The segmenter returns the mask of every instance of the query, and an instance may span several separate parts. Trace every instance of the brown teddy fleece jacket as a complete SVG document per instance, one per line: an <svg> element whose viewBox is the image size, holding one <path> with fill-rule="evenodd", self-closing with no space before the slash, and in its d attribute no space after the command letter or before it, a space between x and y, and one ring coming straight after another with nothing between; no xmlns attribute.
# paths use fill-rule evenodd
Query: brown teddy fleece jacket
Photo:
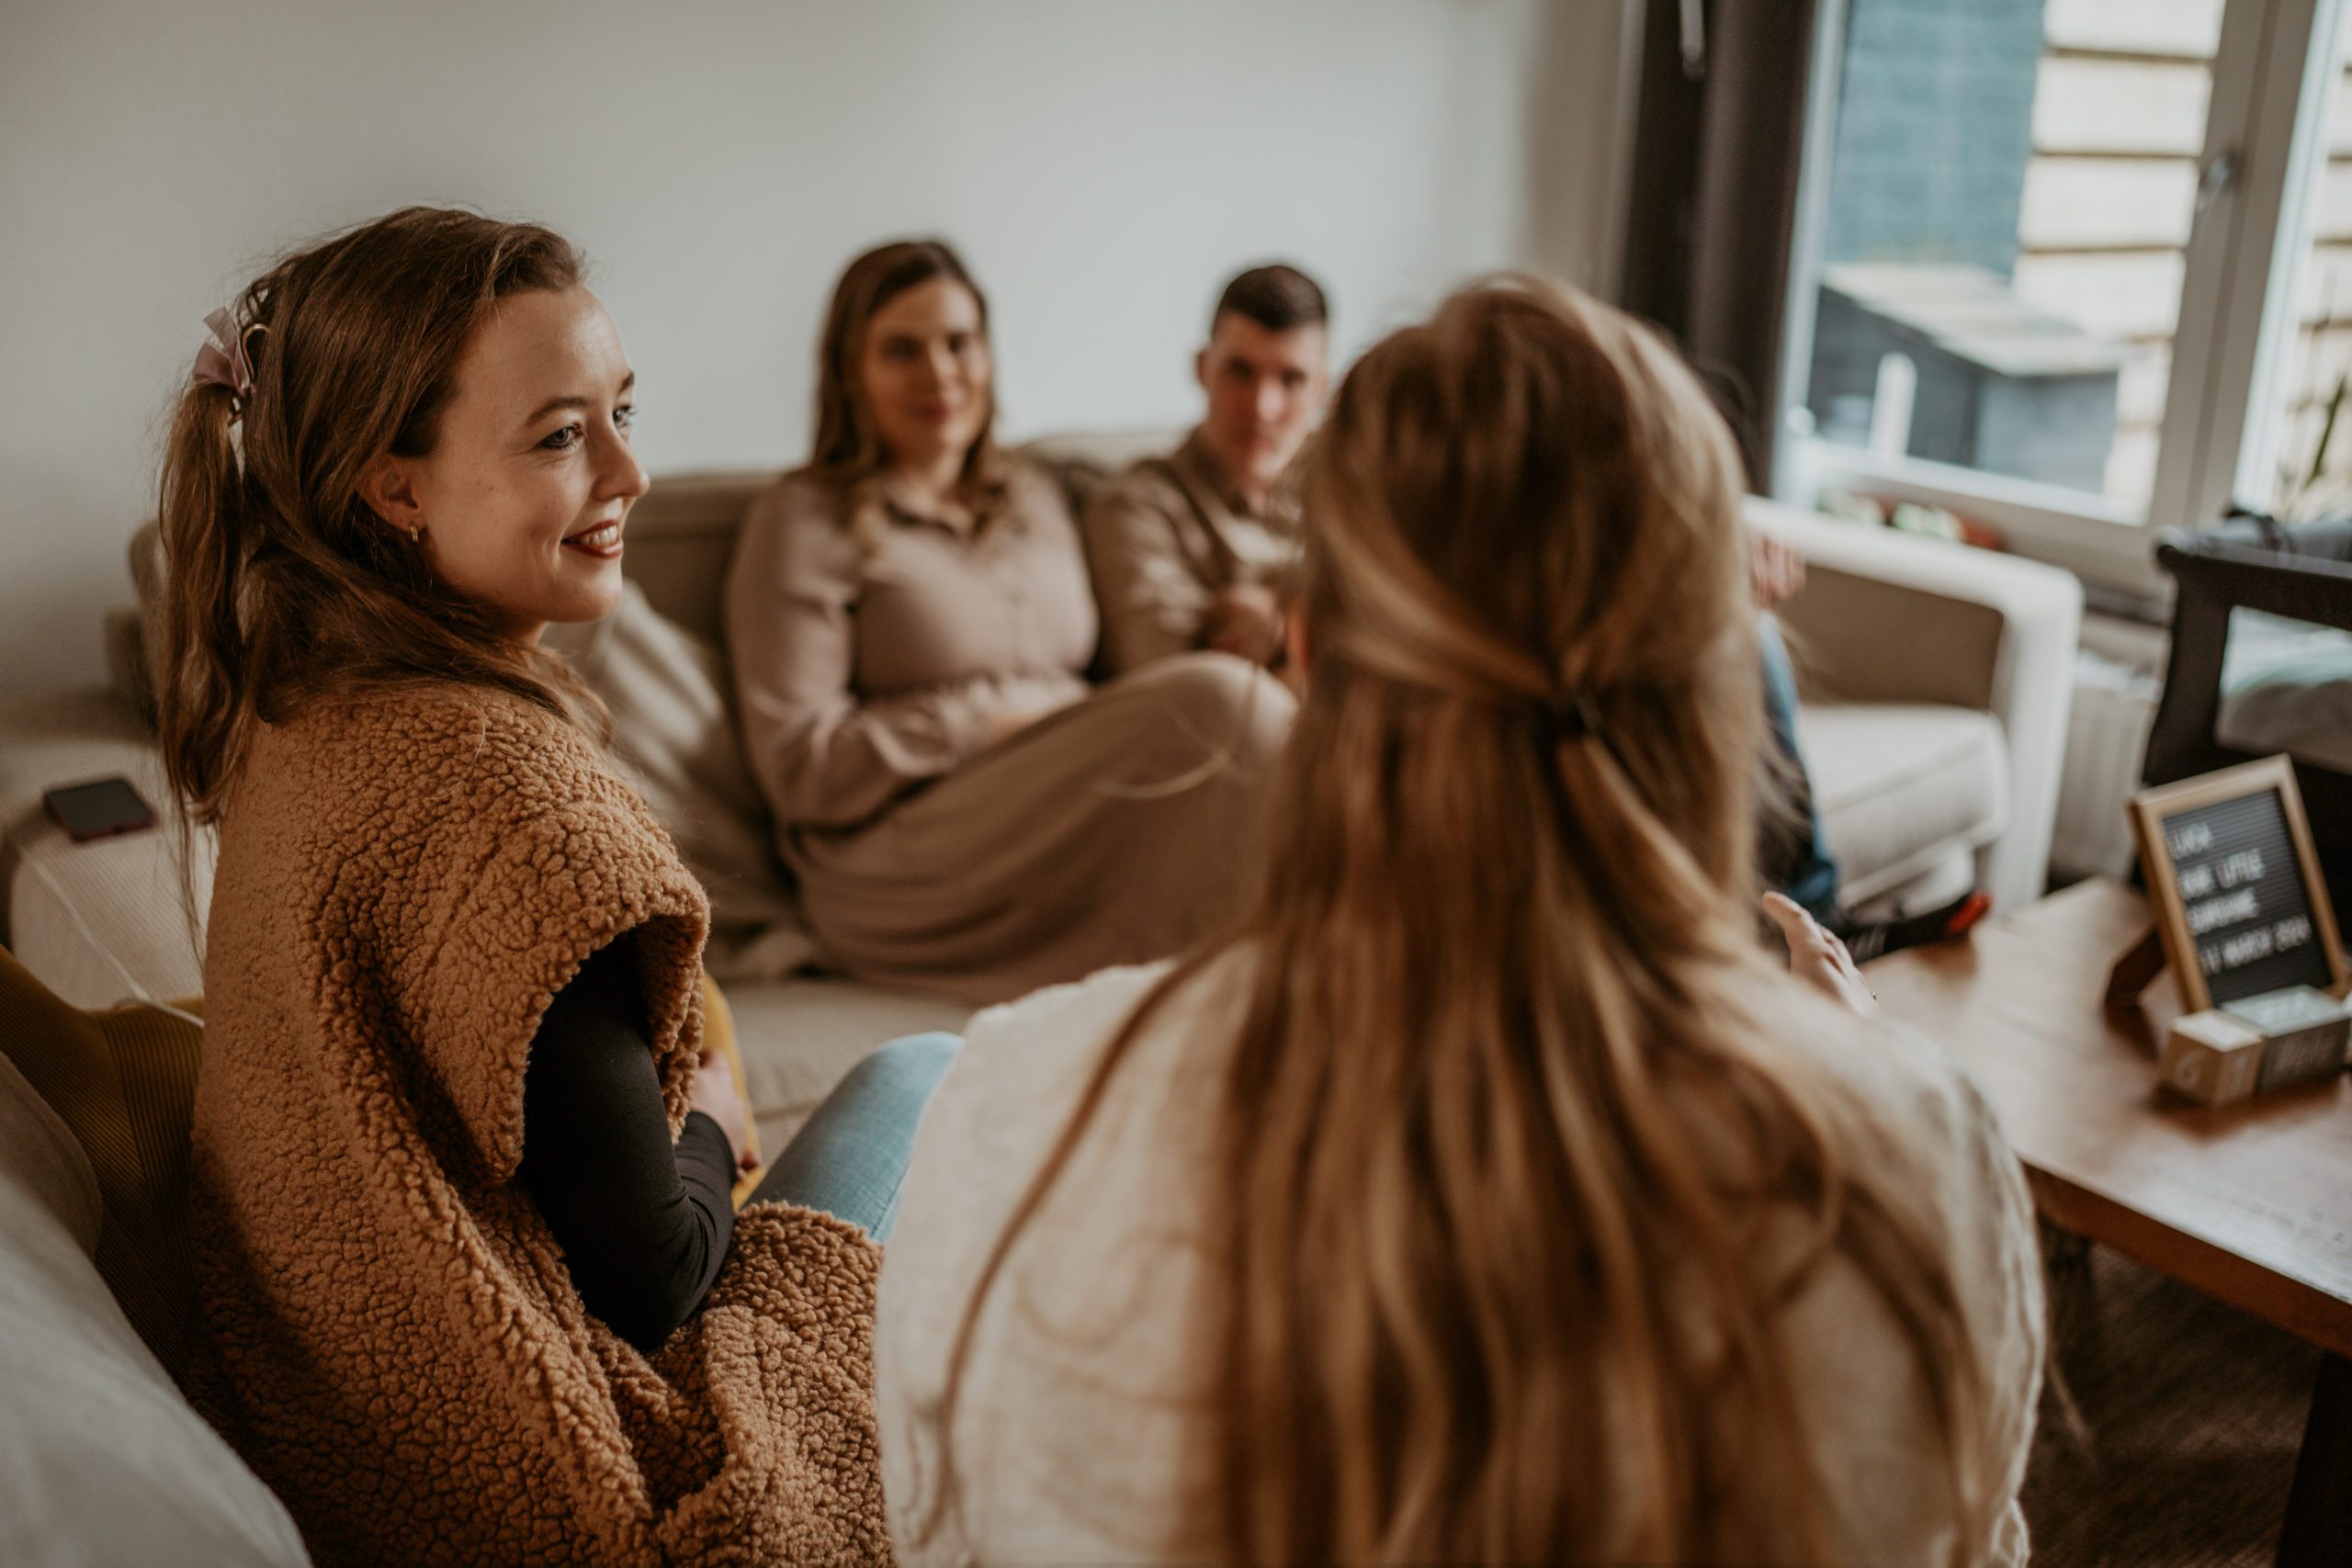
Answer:
<svg viewBox="0 0 2352 1568"><path fill-rule="evenodd" d="M632 928L673 1132L681 1125L702 1025L697 981L707 904L651 815L572 726L517 698L453 687L319 705L261 733L223 818L206 972L209 1021L196 1101L194 1220L214 1417L289 1507L321 1563L798 1563L888 1562L870 1378L876 1251L857 1229L809 1212L760 1204L738 1218L729 1260L700 1312L648 1359L585 1311L550 1233L519 1181L526 1060L543 1010L588 954Z"/></svg>

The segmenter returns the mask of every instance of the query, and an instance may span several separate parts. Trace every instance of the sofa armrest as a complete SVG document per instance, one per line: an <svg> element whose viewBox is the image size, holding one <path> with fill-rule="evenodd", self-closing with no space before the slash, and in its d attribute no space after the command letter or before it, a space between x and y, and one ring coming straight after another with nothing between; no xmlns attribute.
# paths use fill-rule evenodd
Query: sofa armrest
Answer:
<svg viewBox="0 0 2352 1568"><path fill-rule="evenodd" d="M1807 586L1779 612L1796 652L1801 684L1810 699L1845 703L1935 703L1991 713L2002 725L2008 756L2010 818L2008 828L1980 852L1979 877L2002 908L2017 909L2042 896L2057 803L2082 609L2081 584L2066 571L2018 558L1885 529L1839 522L1754 498L1747 506L1751 525L1792 545L1805 560Z"/></svg>
<svg viewBox="0 0 2352 1568"><path fill-rule="evenodd" d="M177 828L154 739L130 706L111 692L95 689L0 701L0 942L57 994L77 1007L107 1008L130 998L163 1002L202 991L201 927L191 921L179 869ZM86 843L74 843L49 817L40 799L46 790L111 775L126 775L163 817L159 828ZM209 831L195 836L194 909L198 920L209 904L213 847Z"/></svg>

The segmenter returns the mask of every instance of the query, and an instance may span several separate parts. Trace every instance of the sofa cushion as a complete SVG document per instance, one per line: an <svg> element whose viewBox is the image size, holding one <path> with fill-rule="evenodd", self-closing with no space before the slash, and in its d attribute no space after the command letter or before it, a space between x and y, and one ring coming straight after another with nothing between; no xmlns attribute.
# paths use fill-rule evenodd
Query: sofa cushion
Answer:
<svg viewBox="0 0 2352 1568"><path fill-rule="evenodd" d="M1841 898L1850 907L1913 878L1957 849L1973 850L2001 833L2008 814L2008 766L1998 720L1981 711L1949 706L1857 704L1802 706L1798 721L1799 741L1828 844L1839 865Z"/></svg>
<svg viewBox="0 0 2352 1568"><path fill-rule="evenodd" d="M749 984L730 984L726 989L749 1086L749 1102L765 1149L781 1151L801 1122L858 1061L878 1045L902 1035L935 1031L959 1032L973 1011L971 1005L939 996L836 979L794 978Z"/></svg>
<svg viewBox="0 0 2352 1568"><path fill-rule="evenodd" d="M1185 441L1184 427L1152 426L1110 430L1070 432L1039 437L1018 448L1019 452L1044 465L1059 480L1069 499L1074 513L1082 516L1101 485L1138 460L1170 454Z"/></svg>
<svg viewBox="0 0 2352 1568"><path fill-rule="evenodd" d="M310 1561L282 1506L183 1399L125 1318L88 1256L102 1222L99 1183L73 1134L10 1061L0 1058L0 1562L61 1567L122 1563L301 1564Z"/></svg>
<svg viewBox="0 0 2352 1568"><path fill-rule="evenodd" d="M186 1372L192 1330L193 1275L186 1223L192 1106L203 1031L192 1016L166 1008L139 1005L88 1012L62 1002L6 950L0 947L0 1050L68 1126L90 1161L103 1199L103 1220L92 1251L100 1274L139 1335L176 1380Z"/></svg>
<svg viewBox="0 0 2352 1568"><path fill-rule="evenodd" d="M127 998L153 1000L201 990L200 923L187 913L160 753L136 715L107 692L85 689L0 701L0 941L66 1000L80 1007L107 1007ZM163 827L85 843L74 842L49 818L40 802L44 790L118 773L125 775L165 816ZM200 914L209 901L214 836L206 829L194 834L193 908Z"/></svg>
<svg viewBox="0 0 2352 1568"><path fill-rule="evenodd" d="M2352 632L2290 620L2240 607L2231 611L2213 739L2221 745L2256 755L2287 752L2301 761L2352 774Z"/></svg>
<svg viewBox="0 0 2352 1568"><path fill-rule="evenodd" d="M657 612L638 583L626 582L616 609L594 623L549 628L546 643L568 654L585 684L605 703L612 719L612 754L673 839L682 858L706 889L711 901L712 938L705 959L709 972L723 980L780 976L803 966L817 955L786 874L773 848L771 819L743 761L719 650Z"/></svg>
<svg viewBox="0 0 2352 1568"><path fill-rule="evenodd" d="M2213 737L2218 745L2257 755L2286 752L2298 761L2345 773L2352 773L2352 659L2325 661L2315 659L2267 672L2264 679L2226 694L2219 705Z"/></svg>
<svg viewBox="0 0 2352 1568"><path fill-rule="evenodd" d="M777 468L736 468L661 476L629 513L624 572L644 590L652 607L666 619L715 648L723 642L722 607L725 576L741 525L752 501L782 476Z"/></svg>

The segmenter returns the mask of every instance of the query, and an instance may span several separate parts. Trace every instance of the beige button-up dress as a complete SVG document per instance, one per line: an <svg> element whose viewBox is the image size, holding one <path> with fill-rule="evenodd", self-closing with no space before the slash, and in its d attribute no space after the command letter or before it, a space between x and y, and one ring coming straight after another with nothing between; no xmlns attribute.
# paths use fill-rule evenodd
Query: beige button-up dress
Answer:
<svg viewBox="0 0 2352 1568"><path fill-rule="evenodd" d="M870 483L854 493L806 471L788 476L756 502L744 524L727 586L727 632L750 766L776 818L780 852L799 876L809 922L830 955L864 978L931 987L984 1002L1182 949L1227 915L1246 871L1263 789L1294 710L1288 692L1242 660L1207 653L1174 661L1096 691L1088 682L1099 625L1080 536L1063 486L1036 463L1011 458L1001 496L975 524L921 514Z"/></svg>
<svg viewBox="0 0 2352 1568"><path fill-rule="evenodd" d="M1103 665L1117 673L1199 648L1205 613L1220 592L1241 584L1283 585L1294 571L1301 543L1295 496L1285 494L1260 512L1228 489L1195 432L1174 454L1138 462L1101 488L1083 518L1085 543L1102 611Z"/></svg>

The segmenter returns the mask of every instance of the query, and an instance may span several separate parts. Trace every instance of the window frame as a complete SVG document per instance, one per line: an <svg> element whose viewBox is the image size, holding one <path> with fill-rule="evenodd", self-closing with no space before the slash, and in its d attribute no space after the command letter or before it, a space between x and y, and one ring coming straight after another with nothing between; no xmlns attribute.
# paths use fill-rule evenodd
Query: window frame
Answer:
<svg viewBox="0 0 2352 1568"><path fill-rule="evenodd" d="M2326 161L2330 109L2344 75L2338 36L2352 0L2227 0L2214 57L2204 141L2197 162L2201 182L2222 165L2230 171L2195 217L2188 243L2152 499L2145 516L2084 492L1964 468L1827 443L1812 435L1806 409L1849 0L1818 0L1784 312L1774 474L1776 498L1806 505L1824 489L1852 488L1956 511L2001 530L2012 551L2071 570L2091 585L2134 604L2161 604L2171 587L2153 559L2158 530L2204 526L2220 520L2234 499L2265 497L2279 434L2279 400L2256 394L2275 382L2292 347L2314 167Z"/></svg>

